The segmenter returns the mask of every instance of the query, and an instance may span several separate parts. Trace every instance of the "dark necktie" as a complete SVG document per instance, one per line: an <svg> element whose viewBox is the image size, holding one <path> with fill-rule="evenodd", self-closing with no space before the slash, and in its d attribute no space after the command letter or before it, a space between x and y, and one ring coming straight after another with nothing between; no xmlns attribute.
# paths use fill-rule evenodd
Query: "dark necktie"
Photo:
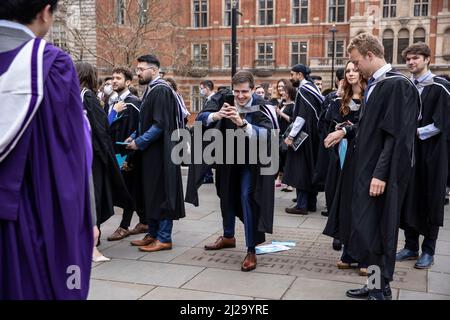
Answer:
<svg viewBox="0 0 450 320"><path fill-rule="evenodd" d="M414 79L414 84L417 86L420 82L416 79L415 81Z"/></svg>
<svg viewBox="0 0 450 320"><path fill-rule="evenodd" d="M371 87L375 81L376 80L372 77L371 77L368 82L368 84L365 90L364 95L364 100L366 104L368 99L368 94Z"/></svg>

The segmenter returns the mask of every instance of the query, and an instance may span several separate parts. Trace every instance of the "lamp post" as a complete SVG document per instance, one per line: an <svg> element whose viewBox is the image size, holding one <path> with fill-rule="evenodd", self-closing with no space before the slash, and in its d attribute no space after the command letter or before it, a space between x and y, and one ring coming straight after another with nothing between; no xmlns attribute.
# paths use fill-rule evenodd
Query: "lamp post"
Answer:
<svg viewBox="0 0 450 320"><path fill-rule="evenodd" d="M335 50L336 46L335 41L335 34L337 31L336 26L334 23L332 27L329 31L332 33L332 60L331 79L331 88L333 88L334 82L334 75L335 57Z"/></svg>
<svg viewBox="0 0 450 320"><path fill-rule="evenodd" d="M231 47L232 64L231 67L231 74L232 78L236 73L237 69L237 4L238 0L233 0L232 4L231 19L232 32Z"/></svg>

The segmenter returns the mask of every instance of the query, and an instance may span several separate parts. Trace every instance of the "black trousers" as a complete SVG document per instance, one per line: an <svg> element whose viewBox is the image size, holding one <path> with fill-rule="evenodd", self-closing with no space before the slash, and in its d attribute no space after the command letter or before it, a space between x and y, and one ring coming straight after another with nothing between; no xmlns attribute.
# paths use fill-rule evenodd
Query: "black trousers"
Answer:
<svg viewBox="0 0 450 320"><path fill-rule="evenodd" d="M123 212L122 220L120 224L120 227L127 230L130 225L134 211L133 209L124 209ZM137 212L137 213L139 217L139 222L146 225L147 223L145 218L143 212Z"/></svg>
<svg viewBox="0 0 450 320"><path fill-rule="evenodd" d="M419 238L420 234L415 230L410 228L406 228L404 232L406 240L405 247L407 249L414 251L418 251L419 249ZM426 254L434 255L436 246L436 243L437 239L430 239L425 237L422 243L422 244L421 248L423 253L428 253Z"/></svg>

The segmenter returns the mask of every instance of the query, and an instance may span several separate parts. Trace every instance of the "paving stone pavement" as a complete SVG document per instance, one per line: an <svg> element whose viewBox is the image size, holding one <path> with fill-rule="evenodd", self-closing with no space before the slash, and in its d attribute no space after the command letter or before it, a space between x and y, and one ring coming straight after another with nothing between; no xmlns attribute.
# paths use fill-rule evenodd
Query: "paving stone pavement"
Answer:
<svg viewBox="0 0 450 320"><path fill-rule="evenodd" d="M144 235L135 235L118 242L109 242L105 239L117 228L121 219L121 209L116 208L116 215L102 225L101 244L99 248L104 255L111 258L111 262L93 263L92 268L89 298L95 300L135 299L150 300L228 300L261 299L304 300L314 299L339 300L349 299L344 295L347 289L356 288L365 283L365 277L359 276L356 269L338 270L335 265L342 253L332 250L330 238L321 234L327 219L319 214L324 208L324 193L319 194L317 212L304 216L289 215L284 212L284 208L292 205L293 192L286 193L276 190L274 233L266 235L267 241L294 241L297 245L291 250L272 254L258 255L258 266L254 271L245 273L240 270L240 264L246 254L243 224L238 221L236 228L237 248L214 251L203 251L203 246L220 236L222 228L219 204L214 185L209 184L201 186L199 208L186 203L186 218L174 222L172 250L150 253L139 252L137 248L130 245L131 240L142 238ZM407 300L450 300L450 207L446 206L444 226L440 231L434 266L429 270L413 269L414 261L397 263L392 287L394 299ZM404 238L402 230L399 235L399 248L403 248ZM138 222L134 215L132 226Z"/></svg>

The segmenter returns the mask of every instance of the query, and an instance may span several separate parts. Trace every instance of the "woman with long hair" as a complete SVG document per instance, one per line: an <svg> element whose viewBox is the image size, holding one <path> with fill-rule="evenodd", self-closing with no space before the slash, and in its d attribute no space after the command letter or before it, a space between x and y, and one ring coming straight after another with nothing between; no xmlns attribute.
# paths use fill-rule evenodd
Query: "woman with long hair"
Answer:
<svg viewBox="0 0 450 320"><path fill-rule="evenodd" d="M278 80L276 85L273 91L272 92L271 97L269 101L271 104L280 108L282 107L283 99L283 94L285 91L286 84L290 84L290 81L286 79L281 79L279 80Z"/></svg>
<svg viewBox="0 0 450 320"><path fill-rule="evenodd" d="M338 269L348 269L358 262L347 254L346 247L350 232L350 218L351 197L347 197L351 192L346 191L351 185L352 173L351 175L353 140L342 139L341 143L330 149L330 159L325 188L326 205L329 210L329 217L323 233L339 240L344 246L343 253L340 260L337 264ZM345 70L345 75L342 87L341 95L332 101L325 117L330 125L330 132L340 129L341 126L351 124L358 122L361 103L367 83L356 69L353 63L349 61L346 65ZM367 275L367 271L366 266L357 264L360 269L360 275Z"/></svg>
<svg viewBox="0 0 450 320"><path fill-rule="evenodd" d="M109 126L108 119L96 95L97 79L97 74L95 69L91 64L83 62L77 62L75 66L80 82L81 96L84 108L90 125L93 151L92 174L93 190L94 198L91 193L92 202L92 211L96 213L95 217L96 223L94 227L94 244L93 261L96 262L110 260L102 255L95 247L99 244L100 232L100 225L114 215L114 205L121 207L126 207L130 205L132 200L126 188L125 183L119 169L109 132Z"/></svg>

